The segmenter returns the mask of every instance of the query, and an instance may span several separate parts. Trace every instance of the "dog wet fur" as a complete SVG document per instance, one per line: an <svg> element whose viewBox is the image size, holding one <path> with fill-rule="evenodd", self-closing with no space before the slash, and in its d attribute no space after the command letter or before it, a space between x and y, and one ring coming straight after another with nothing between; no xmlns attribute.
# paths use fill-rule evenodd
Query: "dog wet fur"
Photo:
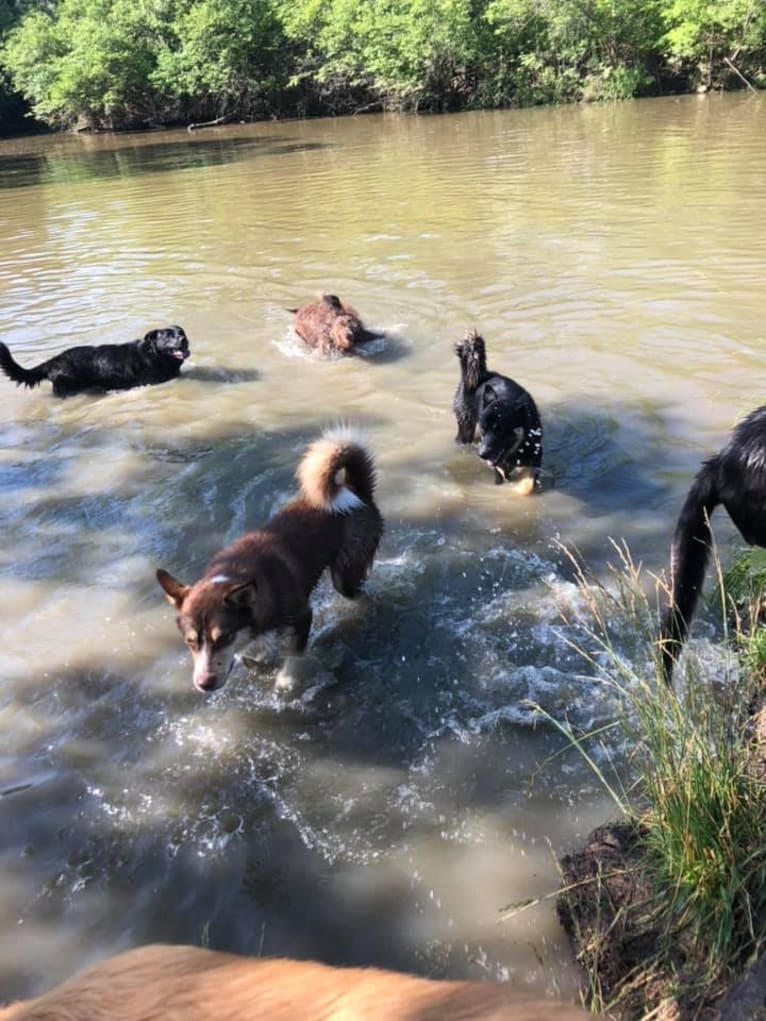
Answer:
<svg viewBox="0 0 766 1021"><path fill-rule="evenodd" d="M241 537L213 558L201 579L193 585L183 584L162 568L156 572L158 581L177 614L177 625L193 657L193 686L206 693L223 686L231 671L239 644L276 630L286 639L286 658L277 678L277 689L288 691L303 674L300 659L307 645L312 619L309 597L325 569L329 569L335 590L348 599L358 596L369 573L383 530L383 519L374 501L375 473L373 458L361 440L347 429L328 432L308 447L296 471L302 492L263 527Z"/></svg>
<svg viewBox="0 0 766 1021"><path fill-rule="evenodd" d="M349 353L359 343L377 338L378 335L367 330L354 309L342 303L336 295L320 293L315 302L290 310L294 315L294 330L307 346L324 355L340 355Z"/></svg>
<svg viewBox="0 0 766 1021"><path fill-rule="evenodd" d="M190 354L188 339L182 326L173 325L150 331L143 338L126 343L71 347L29 370L16 362L7 346L0 341L0 368L6 376L17 384L32 388L46 380L51 381L54 395L60 397L91 391L123 390L145 385L162 383L178 377L183 363Z"/></svg>
<svg viewBox="0 0 766 1021"><path fill-rule="evenodd" d="M543 429L538 410L531 394L512 379L487 369L485 341L474 330L455 346L460 366L460 378L453 400L453 409L457 424L456 443L471 444L479 432L478 456L493 469L496 484L510 483L511 488L520 495L530 495L539 488L543 451Z"/></svg>

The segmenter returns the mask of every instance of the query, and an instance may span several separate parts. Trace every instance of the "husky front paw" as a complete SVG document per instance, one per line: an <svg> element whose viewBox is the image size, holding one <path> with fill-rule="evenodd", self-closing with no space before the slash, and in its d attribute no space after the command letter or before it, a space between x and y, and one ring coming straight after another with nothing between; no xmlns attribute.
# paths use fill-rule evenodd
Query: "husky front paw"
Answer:
<svg viewBox="0 0 766 1021"><path fill-rule="evenodd" d="M322 686L335 682L336 678L323 666L322 662L310 654L297 655L293 654L287 656L281 668L277 674L275 682L275 691L295 697L301 697L310 686L318 683Z"/></svg>
<svg viewBox="0 0 766 1021"><path fill-rule="evenodd" d="M275 684L275 691L285 694L291 694L296 689L305 684L311 672L306 662L306 657L297 655L289 655L285 660L276 677Z"/></svg>

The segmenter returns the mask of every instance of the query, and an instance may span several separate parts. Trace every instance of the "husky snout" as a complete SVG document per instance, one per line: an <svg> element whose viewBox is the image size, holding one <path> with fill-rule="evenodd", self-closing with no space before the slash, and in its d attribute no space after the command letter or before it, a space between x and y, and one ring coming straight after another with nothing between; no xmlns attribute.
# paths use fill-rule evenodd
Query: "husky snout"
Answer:
<svg viewBox="0 0 766 1021"><path fill-rule="evenodd" d="M234 659L233 652L226 652L220 651L211 655L206 648L197 653L193 653L193 683L196 689L202 692L210 692L222 687L226 682L233 666Z"/></svg>
<svg viewBox="0 0 766 1021"><path fill-rule="evenodd" d="M193 684L199 691L207 693L215 690L219 687L218 680L214 674L209 673L199 674L195 671L193 678Z"/></svg>

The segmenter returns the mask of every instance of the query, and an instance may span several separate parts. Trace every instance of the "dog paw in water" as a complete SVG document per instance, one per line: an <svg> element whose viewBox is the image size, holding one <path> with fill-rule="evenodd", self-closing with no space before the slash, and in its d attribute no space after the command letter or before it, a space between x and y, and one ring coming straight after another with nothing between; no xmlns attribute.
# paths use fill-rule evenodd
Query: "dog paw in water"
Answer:
<svg viewBox="0 0 766 1021"><path fill-rule="evenodd" d="M286 696L310 700L317 692L337 683L337 677L321 662L309 653L301 655L291 655L286 658L276 677L275 684L275 691Z"/></svg>
<svg viewBox="0 0 766 1021"><path fill-rule="evenodd" d="M297 690L306 687L313 677L317 665L309 655L303 655L291 655L286 657L282 666L276 675L275 686L275 691L288 695L295 694Z"/></svg>

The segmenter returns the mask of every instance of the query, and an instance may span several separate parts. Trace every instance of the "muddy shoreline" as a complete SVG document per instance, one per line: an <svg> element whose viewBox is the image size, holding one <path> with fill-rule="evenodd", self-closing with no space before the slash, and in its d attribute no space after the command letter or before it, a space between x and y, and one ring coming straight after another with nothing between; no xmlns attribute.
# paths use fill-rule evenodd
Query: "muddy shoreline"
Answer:
<svg viewBox="0 0 766 1021"><path fill-rule="evenodd" d="M646 833L638 826L625 821L608 823L593 830L582 848L559 859L563 885L557 901L557 912L576 955L582 965L591 991L604 1003L615 1003L606 1016L626 1021L650 1017L659 1021L766 1021L766 956L728 985L704 983L701 963L695 956L693 944L681 933L667 934L664 918L652 896L652 882L641 839Z"/></svg>

